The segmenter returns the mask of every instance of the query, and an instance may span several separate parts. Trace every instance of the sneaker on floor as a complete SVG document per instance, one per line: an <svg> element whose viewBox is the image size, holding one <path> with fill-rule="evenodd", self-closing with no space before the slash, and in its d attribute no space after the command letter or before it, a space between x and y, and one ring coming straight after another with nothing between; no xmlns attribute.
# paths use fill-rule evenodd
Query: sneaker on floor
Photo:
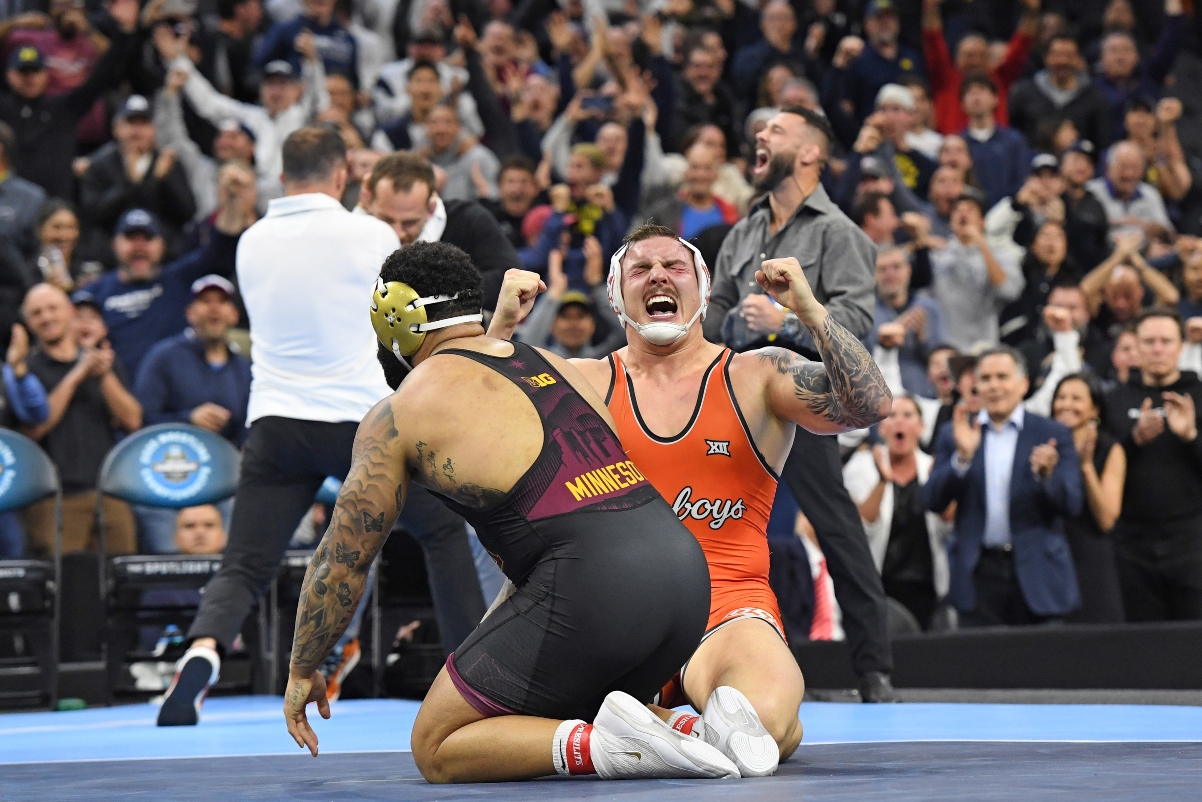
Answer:
<svg viewBox="0 0 1202 802"><path fill-rule="evenodd" d="M327 686L327 701L334 702L340 697L342 685L346 678L360 662L361 654L360 640L356 637L347 642L341 650L341 655L336 658L333 652L320 669L326 680Z"/></svg>
<svg viewBox="0 0 1202 802"><path fill-rule="evenodd" d="M616 690L608 695L595 719L591 742L591 758L598 775L605 779L671 779L736 778L740 776L738 768L718 750L696 738L675 731L632 696Z"/></svg>
<svg viewBox="0 0 1202 802"><path fill-rule="evenodd" d="M774 738L767 731L753 707L741 692L731 686L719 686L709 697L702 717L705 740L718 749L738 766L742 777L754 777L769 776L775 772L779 763L779 750Z"/></svg>
<svg viewBox="0 0 1202 802"><path fill-rule="evenodd" d="M177 664L175 676L165 696L157 718L157 726L190 726L198 723L201 707L207 691L218 679L221 659L215 650L205 647L194 647L187 650Z"/></svg>

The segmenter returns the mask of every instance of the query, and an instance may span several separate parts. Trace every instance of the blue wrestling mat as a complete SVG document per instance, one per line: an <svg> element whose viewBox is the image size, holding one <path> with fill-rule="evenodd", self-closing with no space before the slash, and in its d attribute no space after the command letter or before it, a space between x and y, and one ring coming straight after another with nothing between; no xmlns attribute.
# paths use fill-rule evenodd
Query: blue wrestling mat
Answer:
<svg viewBox="0 0 1202 802"><path fill-rule="evenodd" d="M431 787L421 779L407 750L418 703L395 700L352 700L335 704L331 721L314 720L322 752L315 760L297 748L285 731L279 697L209 699L199 727L155 728L155 707L144 705L55 713L0 715L0 800L185 800L235 802L246 800L402 800L487 799L495 801L600 797L637 802L666 799L847 800L1014 799L1198 799L1202 790L1202 707L1135 705L836 704L807 702L801 709L806 741L772 778L738 781L647 781L618 783L553 778L518 784Z"/></svg>

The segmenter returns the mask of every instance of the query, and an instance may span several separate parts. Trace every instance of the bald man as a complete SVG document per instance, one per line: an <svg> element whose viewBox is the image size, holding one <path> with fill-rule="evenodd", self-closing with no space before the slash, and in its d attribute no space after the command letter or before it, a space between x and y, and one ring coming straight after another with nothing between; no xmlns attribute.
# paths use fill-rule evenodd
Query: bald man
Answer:
<svg viewBox="0 0 1202 802"><path fill-rule="evenodd" d="M63 485L62 523L64 554L94 547L99 534L96 524L96 479L105 455L117 442L112 423L128 433L141 427L141 407L128 389L129 381L106 341L97 348L84 346L78 340L76 311L64 290L48 284L38 284L27 292L21 311L38 345L28 358L28 368L49 392L50 417L42 424L23 427L23 432L39 443L56 465ZM104 499L104 544L109 554L128 554L136 551L133 517L128 506L114 498ZM28 508L28 528L34 551L44 553L53 552L54 499L45 500Z"/></svg>
<svg viewBox="0 0 1202 802"><path fill-rule="evenodd" d="M1131 141L1122 141L1111 148L1107 162L1105 178L1096 178L1086 182L1086 187L1100 202L1106 214L1112 237L1123 234L1138 233L1148 238L1173 229L1160 192L1152 185L1144 181L1146 163L1140 148Z"/></svg>

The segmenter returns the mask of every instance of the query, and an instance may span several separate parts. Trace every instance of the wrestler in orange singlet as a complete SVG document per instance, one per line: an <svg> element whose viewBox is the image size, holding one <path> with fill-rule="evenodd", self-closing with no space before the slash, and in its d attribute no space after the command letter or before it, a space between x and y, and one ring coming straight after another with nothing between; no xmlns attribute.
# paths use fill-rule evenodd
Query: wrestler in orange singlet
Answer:
<svg viewBox="0 0 1202 802"><path fill-rule="evenodd" d="M796 424L823 435L869 426L889 414L892 399L874 362L857 338L833 320L816 300L796 258L765 260L756 278L764 292L794 312L811 333L824 363L812 362L779 347L737 354L704 340L700 322L708 302L709 272L697 250L663 226L647 225L635 230L610 262L609 298L627 332L628 346L604 360L572 360L572 364L606 398L624 449L699 540L707 557L711 582L711 613L706 637L667 691L666 706L688 701L703 714L699 717L655 708L674 728L701 736L736 762L743 777L770 774L798 745L803 731L797 715L805 687L797 664L784 641L776 600L768 584L766 528L779 473L790 451ZM489 334L507 337L531 306L542 286L537 274L509 270Z"/></svg>

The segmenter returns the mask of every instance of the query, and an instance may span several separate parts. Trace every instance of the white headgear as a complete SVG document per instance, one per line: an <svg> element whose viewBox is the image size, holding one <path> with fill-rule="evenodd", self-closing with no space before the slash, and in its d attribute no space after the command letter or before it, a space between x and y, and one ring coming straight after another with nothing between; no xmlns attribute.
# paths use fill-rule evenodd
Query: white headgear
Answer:
<svg viewBox="0 0 1202 802"><path fill-rule="evenodd" d="M656 345L669 345L684 337L688 330L699 318L704 320L710 298L711 280L708 268L699 250L692 244L677 236L678 241L692 252L701 301L699 309L687 323L681 324L663 322L637 323L626 314L621 285L621 260L629 248L630 244L623 245L611 258L607 284L608 297L612 308L622 322L631 325L649 342Z"/></svg>

